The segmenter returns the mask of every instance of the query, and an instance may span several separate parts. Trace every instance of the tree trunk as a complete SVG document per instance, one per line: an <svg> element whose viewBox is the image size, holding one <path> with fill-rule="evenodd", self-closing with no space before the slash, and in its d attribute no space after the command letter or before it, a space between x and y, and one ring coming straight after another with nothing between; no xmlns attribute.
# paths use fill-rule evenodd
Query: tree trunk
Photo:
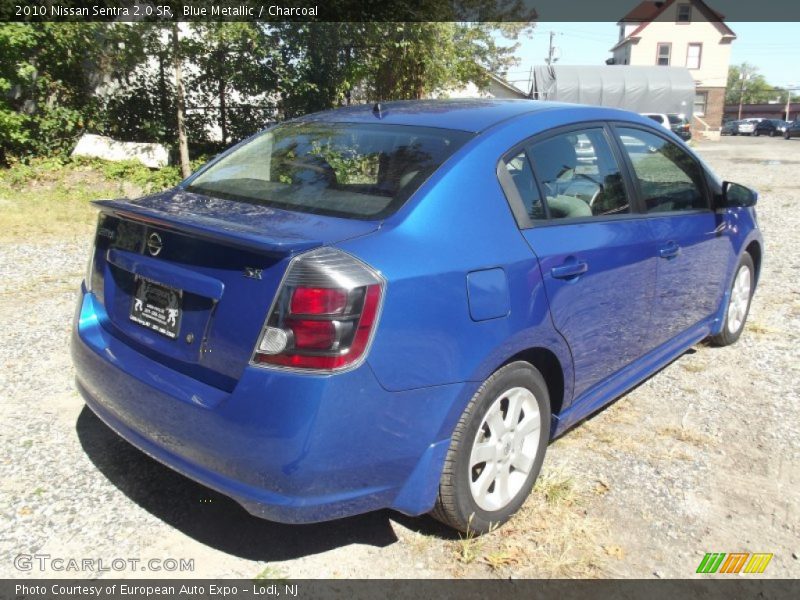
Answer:
<svg viewBox="0 0 800 600"><path fill-rule="evenodd" d="M182 57L180 52L178 24L174 23L172 32L173 52L173 57L175 76L177 116L177 125L181 171L184 178L188 177L191 173L188 145L185 124L185 108L184 93L181 66Z"/></svg>
<svg viewBox="0 0 800 600"><path fill-rule="evenodd" d="M159 61L159 106L161 129L160 137L166 138L167 133L170 129L168 122L169 122L167 114L167 91L166 84L165 61L165 53L162 48L158 53ZM164 139L157 140L160 142L166 141Z"/></svg>
<svg viewBox="0 0 800 600"><path fill-rule="evenodd" d="M223 144L227 144L228 135L227 122L226 90L226 82L220 78L218 88L218 93L220 112L220 123L222 140Z"/></svg>

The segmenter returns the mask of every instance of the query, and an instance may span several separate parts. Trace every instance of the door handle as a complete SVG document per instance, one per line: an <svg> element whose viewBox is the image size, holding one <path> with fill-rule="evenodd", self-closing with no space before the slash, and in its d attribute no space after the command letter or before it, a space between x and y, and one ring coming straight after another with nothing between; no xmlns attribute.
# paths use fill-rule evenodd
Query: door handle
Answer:
<svg viewBox="0 0 800 600"><path fill-rule="evenodd" d="M587 272L588 270L588 263L581 261L577 261L557 267L551 268L551 273L552 277L560 279L566 279L579 276Z"/></svg>
<svg viewBox="0 0 800 600"><path fill-rule="evenodd" d="M681 249L677 243L673 242L670 242L665 246L659 249L659 254L661 258L670 259L677 257L680 253Z"/></svg>

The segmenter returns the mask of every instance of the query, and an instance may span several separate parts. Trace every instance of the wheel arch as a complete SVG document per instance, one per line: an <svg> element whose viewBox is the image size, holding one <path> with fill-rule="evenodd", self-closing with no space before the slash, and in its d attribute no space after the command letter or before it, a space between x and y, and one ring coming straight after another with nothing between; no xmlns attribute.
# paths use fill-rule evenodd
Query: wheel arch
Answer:
<svg viewBox="0 0 800 600"><path fill-rule="evenodd" d="M762 257L762 251L761 244L757 240L753 240L746 246L745 250L752 258L755 271L754 275L756 285L758 282L760 277Z"/></svg>
<svg viewBox="0 0 800 600"><path fill-rule="evenodd" d="M564 405L565 385L564 369L556 354L544 347L533 347L521 351L508 358L498 369L510 363L517 361L528 362L541 373L545 380L550 398L551 416L558 417Z"/></svg>

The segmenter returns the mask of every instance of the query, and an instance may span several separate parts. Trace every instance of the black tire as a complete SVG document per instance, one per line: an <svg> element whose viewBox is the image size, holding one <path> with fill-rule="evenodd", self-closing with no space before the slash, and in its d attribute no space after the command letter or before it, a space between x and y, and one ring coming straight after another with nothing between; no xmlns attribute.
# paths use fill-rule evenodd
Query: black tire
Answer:
<svg viewBox="0 0 800 600"><path fill-rule="evenodd" d="M745 252L739 262L733 276L730 288L730 292L728 302L725 313L722 330L717 334L711 337L710 340L713 345L722 347L735 343L739 338L744 330L749 312L753 294L755 287L755 270L753 260L750 254ZM744 267L750 271L750 291L748 299L747 297L746 309L740 325L732 332L729 327L729 311L730 313L733 297L733 290L739 273Z"/></svg>
<svg viewBox="0 0 800 600"><path fill-rule="evenodd" d="M790 135L787 131L783 136L785 140L790 140Z"/></svg>
<svg viewBox="0 0 800 600"><path fill-rule="evenodd" d="M756 136L754 137L758 137L760 136L760 132L757 130L755 130L752 135Z"/></svg>
<svg viewBox="0 0 800 600"><path fill-rule="evenodd" d="M772 130L769 133L770 138L775 136L775 132L776 131Z"/></svg>
<svg viewBox="0 0 800 600"><path fill-rule="evenodd" d="M487 379L471 399L460 419L452 436L440 482L438 498L431 514L436 519L461 532L485 533L506 522L522 505L528 496L540 471L550 436L550 400L545 380L539 371L527 362L517 361L504 366ZM469 463L473 445L477 438L478 431L489 408L508 391L517 387L527 388L534 395L540 416L540 425L538 445L533 463L523 485L501 509L492 511L483 510L476 502L470 489L472 473Z"/></svg>

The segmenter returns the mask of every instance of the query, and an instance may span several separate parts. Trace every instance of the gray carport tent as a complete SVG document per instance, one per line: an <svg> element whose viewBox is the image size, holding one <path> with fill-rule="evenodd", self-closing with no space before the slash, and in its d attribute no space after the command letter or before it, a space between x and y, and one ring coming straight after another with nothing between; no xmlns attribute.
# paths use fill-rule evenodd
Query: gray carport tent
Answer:
<svg viewBox="0 0 800 600"><path fill-rule="evenodd" d="M535 99L615 107L637 112L678 113L690 119L695 95L695 83L687 68L659 66L573 66L561 65L557 66L537 66L533 68L533 78L531 96Z"/></svg>

